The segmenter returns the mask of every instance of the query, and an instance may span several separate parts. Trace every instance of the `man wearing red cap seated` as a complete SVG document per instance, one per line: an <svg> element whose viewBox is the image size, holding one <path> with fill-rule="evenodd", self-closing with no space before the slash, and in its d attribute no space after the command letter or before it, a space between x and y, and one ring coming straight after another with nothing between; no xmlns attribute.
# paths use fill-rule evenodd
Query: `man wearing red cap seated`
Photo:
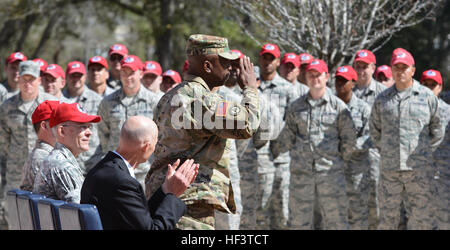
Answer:
<svg viewBox="0 0 450 250"><path fill-rule="evenodd" d="M90 58L87 66L88 70L88 87L93 91L102 97L104 97L114 92L114 89L107 85L107 80L109 76L108 68L108 64L105 58L99 56L95 56Z"/></svg>
<svg viewBox="0 0 450 250"><path fill-rule="evenodd" d="M56 141L55 137L52 133L49 123L49 121L52 111L56 109L60 102L58 101L52 101L46 100L37 106L32 115L32 121L37 137L35 147L30 154L27 161L24 166L22 172L22 177L20 187L21 190L32 191L36 175L40 170L44 160L54 148Z"/></svg>
<svg viewBox="0 0 450 250"><path fill-rule="evenodd" d="M76 157L81 153L89 150L89 142L91 134L92 123L97 123L102 119L98 116L92 115L88 115L78 103L66 104L68 103L60 103L52 113L50 117L49 124L56 139L56 143L54 148L45 160L41 168L36 177L32 192L44 195L48 198L66 201L67 202L80 203L81 189L84 179L83 172L78 164Z"/></svg>
<svg viewBox="0 0 450 250"><path fill-rule="evenodd" d="M121 86L121 80L120 76L121 64L122 59L128 55L128 50L126 46L122 44L114 44L109 48L108 55L108 59L110 67L109 73L109 77L107 80L107 85L111 88L115 90L119 89Z"/></svg>
<svg viewBox="0 0 450 250"><path fill-rule="evenodd" d="M159 100L158 96L140 84L143 73L143 64L137 55L128 55L121 61L121 68L120 72L122 87L104 98L99 105L98 114L102 117L102 121L98 125L100 142L103 154L113 150L117 147L121 128L126 119L131 116L141 115L153 119L153 110L156 106ZM136 179L143 185L145 176L150 167L148 162L137 165L139 166L135 170Z"/></svg>
<svg viewBox="0 0 450 250"><path fill-rule="evenodd" d="M352 90L357 79L357 72L350 66L342 66L337 68L335 75L335 86L337 96L346 104L350 111L355 127L357 133L356 149L352 154L350 160L346 162L346 166L345 173L347 185L347 194L349 202L349 224L351 229L356 230L368 230L368 205L370 164L368 160L369 156L368 150L370 145L369 123L370 113L370 106L365 102L360 99L353 94Z"/></svg>
<svg viewBox="0 0 450 250"><path fill-rule="evenodd" d="M429 204L433 203L431 189L432 177L434 173L433 153L443 139L444 129L439 112L439 102L437 97L428 89L413 79L415 68L414 58L407 50L400 48L393 50L391 64L395 85L378 95L372 108L370 122L371 140L380 153L380 190L379 200L380 216L379 229L397 229L400 221L401 204L403 203L408 220L406 225L406 229L432 229L433 219Z"/></svg>
<svg viewBox="0 0 450 250"><path fill-rule="evenodd" d="M309 87L309 93L300 97L291 104L286 112L285 125L280 135L276 140L271 142L271 148L274 158L284 152L290 152L291 160L290 168L291 176L289 190L289 221L291 229L316 229L314 223L314 216L315 204L318 204L318 211L323 221L323 228L331 230L344 229L349 229L347 212L348 208L344 170L346 161L351 158L356 142L356 133L353 121L346 104L327 90L326 85L329 77L328 68L325 62L319 59L314 59L306 69L306 80Z"/></svg>
<svg viewBox="0 0 450 250"><path fill-rule="evenodd" d="M76 61L68 62L66 73L67 81L66 79L67 88L63 90L64 102L69 103L78 103L85 109L88 114L92 115L96 115L98 111L98 107L102 99L102 97L92 90L85 86L86 76L86 71L85 66L82 62ZM94 157L96 150L101 150L99 147L100 144L96 124L93 124L92 131L92 135L90 139L90 147L89 151L84 152L79 155L77 159L82 170L86 173L93 167L100 158Z"/></svg>
<svg viewBox="0 0 450 250"><path fill-rule="evenodd" d="M277 158L272 160L269 150L265 151L258 151L258 172L260 179L262 192L261 201L257 216L258 220L257 224L259 229L281 229L286 225L288 218L288 183L286 183L289 178L289 163L290 159L288 151L282 154ZM291 102L298 98L298 92L291 83L280 76L277 72L277 68L280 64L280 52L278 46L274 44L269 43L262 46L259 55L260 77L261 83L258 89L270 100L276 104L280 112L280 116L284 118L286 109Z"/></svg>
<svg viewBox="0 0 450 250"><path fill-rule="evenodd" d="M154 93L160 98L164 95L164 91L163 93L160 88L162 80L162 69L159 63L155 61L146 61L144 64L144 68L142 80L141 79L142 83L146 88Z"/></svg>
<svg viewBox="0 0 450 250"><path fill-rule="evenodd" d="M20 52L14 52L8 56L8 57L5 61L5 69L7 78L4 82L0 84L0 104L7 99L19 92L18 82L19 80L19 70L18 66L20 62L28 60L26 56Z"/></svg>
<svg viewBox="0 0 450 250"><path fill-rule="evenodd" d="M45 92L50 94L54 96L58 99L61 100L61 98L65 99L64 98L62 94L62 89L64 88L65 84L65 73L61 66L60 66L56 64L50 64L43 73L42 76L42 83Z"/></svg>
<svg viewBox="0 0 450 250"><path fill-rule="evenodd" d="M19 89L19 93L6 100L0 107L0 172L5 171L5 176L6 186L4 191L19 188L21 177L22 168L29 154L34 147L36 139L36 134L33 127L32 120L32 113L37 106L42 102L46 100L55 100L56 98L48 94L39 91L40 79L40 69L38 63L31 61L24 61L19 63L19 80L18 85Z"/></svg>
<svg viewBox="0 0 450 250"><path fill-rule="evenodd" d="M357 73L358 79L352 92L359 98L372 106L377 96L387 88L387 87L372 78L376 68L376 56L370 51L365 49L357 51L353 66ZM369 150L371 169L370 177L371 176L370 186L371 190L369 200L369 217L370 229L374 229L377 227L378 215L378 188L377 190L379 179L379 163L380 159L379 152L373 148Z"/></svg>
<svg viewBox="0 0 450 250"><path fill-rule="evenodd" d="M160 87L162 92L166 93L177 85L182 82L181 78L178 72L177 72L173 70L169 69L162 74L162 80L161 87Z"/></svg>
<svg viewBox="0 0 450 250"><path fill-rule="evenodd" d="M375 80L376 80L381 83L388 88L392 86L394 84L394 80L393 80L391 68L387 65L382 65L378 67L377 68L375 72Z"/></svg>

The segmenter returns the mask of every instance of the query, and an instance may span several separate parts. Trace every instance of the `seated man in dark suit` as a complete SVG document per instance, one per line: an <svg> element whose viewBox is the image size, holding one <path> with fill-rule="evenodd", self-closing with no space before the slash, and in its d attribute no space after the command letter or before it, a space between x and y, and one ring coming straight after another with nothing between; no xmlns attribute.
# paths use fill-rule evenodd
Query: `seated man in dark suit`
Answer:
<svg viewBox="0 0 450 250"><path fill-rule="evenodd" d="M194 180L197 175L199 165L192 160L187 160L177 169L180 164L180 160L168 165L168 171L163 184L147 202L142 186L134 177L134 168L140 163L147 161L153 152L157 141L158 128L151 119L141 116L134 116L126 120L121 130L119 145L115 151L109 153L87 174L81 190L81 203L93 204L97 206L104 229L138 229L142 230L165 229L173 229L178 221L186 211L186 205L178 198Z"/></svg>

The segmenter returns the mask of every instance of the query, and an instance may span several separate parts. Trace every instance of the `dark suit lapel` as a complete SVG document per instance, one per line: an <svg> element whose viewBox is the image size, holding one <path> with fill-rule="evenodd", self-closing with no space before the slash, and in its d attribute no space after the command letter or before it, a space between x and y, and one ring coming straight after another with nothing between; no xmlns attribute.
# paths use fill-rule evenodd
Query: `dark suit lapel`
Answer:
<svg viewBox="0 0 450 250"><path fill-rule="evenodd" d="M108 154L108 156L110 156L112 161L117 165L119 169L125 172L131 177L131 175L128 170L128 168L124 160L117 154L111 151L109 151Z"/></svg>

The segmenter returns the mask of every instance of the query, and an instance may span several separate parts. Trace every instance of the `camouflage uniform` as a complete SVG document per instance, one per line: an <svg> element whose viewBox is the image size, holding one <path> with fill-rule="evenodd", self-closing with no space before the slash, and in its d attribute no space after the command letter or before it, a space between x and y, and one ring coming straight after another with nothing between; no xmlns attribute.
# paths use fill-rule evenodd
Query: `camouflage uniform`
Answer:
<svg viewBox="0 0 450 250"><path fill-rule="evenodd" d="M450 90L446 91L445 92L443 91L441 92L440 97L442 100L448 104L450 104Z"/></svg>
<svg viewBox="0 0 450 250"><path fill-rule="evenodd" d="M24 103L19 93L4 101L0 107L0 171L5 173L5 179L2 178L2 194L5 198L7 191L15 188L19 188L22 174L22 170L30 152L34 148L37 137L31 119L32 114L37 106L42 102L46 100L55 100L56 98L44 92L40 92L35 100L30 102ZM2 211L0 211L0 224L3 219ZM3 207L5 200L0 201Z"/></svg>
<svg viewBox="0 0 450 250"><path fill-rule="evenodd" d="M233 189L229 178L230 152L230 141L226 138L243 139L251 137L259 125L259 103L256 89L246 87L243 91L243 97L241 103L225 101L219 94L212 92L202 78L191 75L188 75L185 81L164 95L155 109L155 121L159 129L159 139L155 152L155 159L146 178L146 194L149 198L163 183L167 170L167 164L172 163L177 160L193 159L200 164L199 173L194 183L179 198L183 200L189 208L186 215L182 217L176 227L183 229L214 229L214 210L230 213L235 213L236 208L233 193ZM211 119L211 123L203 122L202 118ZM183 117L180 123L179 117Z"/></svg>
<svg viewBox="0 0 450 250"><path fill-rule="evenodd" d="M77 160L82 171L85 176L89 170L94 167L96 163L100 160L99 156L101 156L101 150L99 138L98 133L97 123L93 123L91 131L92 133L89 140L89 150L78 155ZM63 95L66 103L77 103L90 115L96 115L98 111L99 105L103 98L95 92L91 90L85 86L83 91L81 95L71 99L67 89L63 90Z"/></svg>
<svg viewBox="0 0 450 250"><path fill-rule="evenodd" d="M42 167L44 159L48 156L53 149L53 146L39 139L36 141L36 145L29 156L27 161L24 166L22 172L22 178L20 186L20 190L32 191L33 189L35 179L37 174Z"/></svg>
<svg viewBox="0 0 450 250"><path fill-rule="evenodd" d="M217 212L215 216L216 224L215 228L220 230L226 229L237 230L239 229L240 219L242 211L241 195L240 182L240 173L239 171L237 154L236 143L234 139L229 139L231 148L230 149L230 165L229 167L230 179L233 190L236 207L236 214L226 214L221 212ZM230 101L238 103L241 101L242 97L236 93L235 88L230 88L225 86L221 86L216 92L223 97L226 101Z"/></svg>
<svg viewBox="0 0 450 250"><path fill-rule="evenodd" d="M19 88L15 89L17 90L12 90L9 85L7 81L7 80L0 84L0 104L1 104L8 99L13 96L19 93Z"/></svg>
<svg viewBox="0 0 450 250"><path fill-rule="evenodd" d="M324 229L348 229L346 184L344 175L345 161L350 160L356 141L356 133L350 112L343 101L326 91L324 95L318 100L313 100L309 94L301 97L292 103L286 112L286 124L277 140L270 145L274 156L284 152L289 151L292 159L290 167L291 175L289 207L289 226L293 229L314 229L314 204L316 199L323 218Z"/></svg>
<svg viewBox="0 0 450 250"><path fill-rule="evenodd" d="M442 140L444 132L439 113L438 99L429 89L420 85L417 81L413 80L412 86L402 91L397 91L395 85L380 94L376 99L371 111L370 126L371 139L375 146L379 149L381 157L380 166L380 186L379 198L380 216L379 229L396 229L400 221L400 204L403 202L408 220L407 229L431 229L432 225L431 209L427 205L432 201L431 192L431 180L435 171L432 160L432 154Z"/></svg>
<svg viewBox="0 0 450 250"><path fill-rule="evenodd" d="M450 164L450 160L449 158L450 152L448 151L450 143L449 137L450 131L449 126L446 126L445 133L445 137L441 144L435 152L433 156L435 160L436 168L436 173L433 180L435 187L433 187L434 195L436 204L433 204L433 210L435 214L436 226L438 229L445 230L450 230L450 222L449 217L450 211L449 207L450 203L450 173L449 168ZM450 118L450 106L441 99L439 99L439 111L443 125L449 124Z"/></svg>
<svg viewBox="0 0 450 250"><path fill-rule="evenodd" d="M350 111L356 131L357 138L356 143L356 148L347 164L345 171L347 187L347 194L349 202L349 207L348 211L349 215L349 223L352 230L368 230L368 212L369 182L370 169L369 154L368 150L371 146L369 129L370 107L367 103L358 98L353 93L351 98L347 105Z"/></svg>
<svg viewBox="0 0 450 250"><path fill-rule="evenodd" d="M74 203L80 203L81 190L84 178L81 168L80 168L76 159L70 150L61 143L56 143L54 148L49 155L44 161L42 167L36 176L34 186L32 192L44 195L48 198Z"/></svg>
<svg viewBox="0 0 450 250"><path fill-rule="evenodd" d="M103 98L115 92L115 89L112 88L107 85L104 93L101 95L100 96ZM89 85L88 87L91 91L92 89L89 88ZM96 94L100 95L98 93ZM96 93L95 90L94 92Z"/></svg>
<svg viewBox="0 0 450 250"><path fill-rule="evenodd" d="M117 90L112 94L107 96L99 103L98 114L102 119L98 124L98 133L103 154L105 154L109 151L115 150L119 144L120 133L123 123L131 116L136 116L138 115L145 116L151 119L153 118L153 111L158 101L156 95L141 85L137 94L136 94L128 105L126 102L127 97L122 89ZM150 167L148 162L138 165L134 170L136 178L142 185L144 188L144 178ZM100 158L102 156L96 156Z"/></svg>
<svg viewBox="0 0 450 250"><path fill-rule="evenodd" d="M437 179L437 209L437 213L436 217L437 221L437 228L441 230L450 230L450 123L448 120L445 130L445 135L444 139L434 154L434 158L437 168L439 172L439 179Z"/></svg>
<svg viewBox="0 0 450 250"><path fill-rule="evenodd" d="M289 216L289 183L290 177L289 164L290 160L289 153L285 152L275 159L273 159L268 150L260 150L258 153L258 172L263 195L260 206L257 213L258 229L281 229L285 227ZM261 80L261 84L259 90L270 100L275 102L280 112L281 117L284 119L285 115L285 111L290 103L299 97L300 94L306 90L303 86L298 85L294 86L289 82L284 79L277 73L272 81L265 81Z"/></svg>
<svg viewBox="0 0 450 250"><path fill-rule="evenodd" d="M378 224L379 216L378 193L379 186L380 160L380 156L379 151L375 148L370 148L369 150L370 170L369 190L370 188L368 207L369 205L369 229L376 229ZM376 97L382 92L388 88L384 85L372 78L370 84L365 88L360 88L356 85L353 89L353 93L360 99L368 103L371 108L375 101Z"/></svg>
<svg viewBox="0 0 450 250"><path fill-rule="evenodd" d="M274 160L263 156L270 156L269 141L277 138L282 126L282 117L276 104L270 101L258 90L258 94L260 101L260 114L261 120L259 128L252 138L244 140L237 140L237 147L239 163L241 174L241 189L243 209L240 229L247 230L253 230L257 228L257 210L261 207L263 196L264 182L259 181L258 166L264 165L263 161Z"/></svg>

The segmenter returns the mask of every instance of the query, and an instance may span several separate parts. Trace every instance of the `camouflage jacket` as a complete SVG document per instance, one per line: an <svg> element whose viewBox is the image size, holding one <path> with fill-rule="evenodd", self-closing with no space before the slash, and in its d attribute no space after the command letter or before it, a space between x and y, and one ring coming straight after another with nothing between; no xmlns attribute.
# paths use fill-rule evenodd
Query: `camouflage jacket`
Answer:
<svg viewBox="0 0 450 250"><path fill-rule="evenodd" d="M382 92L388 88L382 84L374 79L372 78L371 82L368 86L368 87L360 89L356 85L353 89L353 94L354 94L360 99L372 106L375 101L376 97Z"/></svg>
<svg viewBox="0 0 450 250"><path fill-rule="evenodd" d="M370 132L372 141L379 150L381 157L381 163L380 168L384 171L415 170L431 170L432 154L442 140L444 135L444 130L439 111L439 103L437 98L428 88L421 86L418 82L414 80L413 85L402 93L407 94L402 98L400 93L394 85L385 91L377 97L371 112L370 125Z"/></svg>
<svg viewBox="0 0 450 250"><path fill-rule="evenodd" d="M154 119L159 128L159 138L154 154L155 158L149 172L146 177L146 194L149 198L163 183L167 170L167 164L172 163L179 159L183 162L187 159L191 158L201 165L195 181L180 198L187 204L202 202L213 205L218 210L229 213L235 211L233 192L229 177L229 156L230 146L228 138L241 139L250 138L259 126L259 102L256 89L248 88L243 89L243 97L241 103L226 101L218 94L211 91L203 79L189 74L187 79L164 95L156 107Z"/></svg>
<svg viewBox="0 0 450 250"><path fill-rule="evenodd" d="M38 139L36 142L36 144L23 168L22 173L22 181L21 179L20 189L32 192L33 189L35 178L37 174L41 168L43 164L44 159L48 156L53 149L53 146L43 141Z"/></svg>

